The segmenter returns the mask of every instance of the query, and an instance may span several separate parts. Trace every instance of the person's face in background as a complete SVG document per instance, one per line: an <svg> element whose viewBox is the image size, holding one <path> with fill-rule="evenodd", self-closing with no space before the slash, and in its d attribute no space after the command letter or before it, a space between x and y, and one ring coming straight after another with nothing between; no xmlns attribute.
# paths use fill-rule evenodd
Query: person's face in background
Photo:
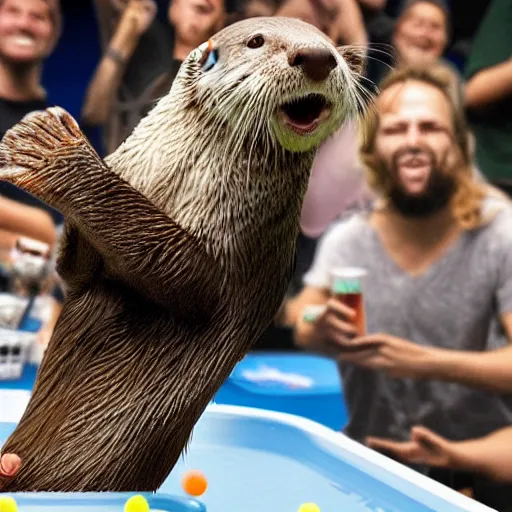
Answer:
<svg viewBox="0 0 512 512"><path fill-rule="evenodd" d="M168 16L170 22L173 26L177 36L181 41L186 43L193 47L197 46L208 39L219 30L223 27L225 17L224 0L172 0L169 5Z"/></svg>
<svg viewBox="0 0 512 512"><path fill-rule="evenodd" d="M51 51L53 45L54 27L50 15L50 8L44 0L3 0L0 4L0 58L16 64L30 64L39 62L45 59Z"/></svg>
<svg viewBox="0 0 512 512"><path fill-rule="evenodd" d="M448 40L446 15L441 8L429 2L416 2L403 13L397 22L393 37L393 43L398 53L399 60L406 65L422 64L436 61L444 53Z"/></svg>
<svg viewBox="0 0 512 512"><path fill-rule="evenodd" d="M378 98L376 103L379 117L379 125L375 141L375 153L378 158L382 172L386 172L391 183L391 199L402 213L413 215L426 215L447 204L455 189L455 174L460 162L460 152L455 142L452 110L449 102L442 92L434 86L419 81L410 81L403 83L397 83L384 90Z"/></svg>

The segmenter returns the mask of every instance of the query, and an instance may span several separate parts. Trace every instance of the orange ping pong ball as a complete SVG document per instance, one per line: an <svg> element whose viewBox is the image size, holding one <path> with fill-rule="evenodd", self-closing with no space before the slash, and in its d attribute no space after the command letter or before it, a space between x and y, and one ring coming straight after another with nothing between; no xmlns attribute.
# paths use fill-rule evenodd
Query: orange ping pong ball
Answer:
<svg viewBox="0 0 512 512"><path fill-rule="evenodd" d="M201 496L206 491L208 483L206 478L202 472L198 470L191 470L186 472L183 476L182 481L182 487L186 493L192 496Z"/></svg>

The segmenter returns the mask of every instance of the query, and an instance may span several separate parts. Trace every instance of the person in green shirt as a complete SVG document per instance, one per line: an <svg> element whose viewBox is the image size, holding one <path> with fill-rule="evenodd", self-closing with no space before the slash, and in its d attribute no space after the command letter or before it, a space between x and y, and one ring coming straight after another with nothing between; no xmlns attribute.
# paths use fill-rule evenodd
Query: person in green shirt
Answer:
<svg viewBox="0 0 512 512"><path fill-rule="evenodd" d="M469 123L476 139L476 161L481 172L489 181L510 195L512 194L512 32L512 2L508 0L494 0L488 8L475 37L470 55L465 68L465 101Z"/></svg>

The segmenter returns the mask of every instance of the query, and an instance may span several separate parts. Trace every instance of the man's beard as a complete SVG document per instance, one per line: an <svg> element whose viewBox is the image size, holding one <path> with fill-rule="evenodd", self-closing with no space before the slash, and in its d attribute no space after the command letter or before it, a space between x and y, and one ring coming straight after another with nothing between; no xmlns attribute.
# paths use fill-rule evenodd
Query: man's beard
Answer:
<svg viewBox="0 0 512 512"><path fill-rule="evenodd" d="M389 199L398 212L405 217L425 218L430 216L445 208L449 203L455 192L456 188L456 181L452 174L446 173L441 170L436 160L435 154L429 149L424 148L420 151L427 154L430 161L431 169L426 188L421 195L410 195L403 188L399 182L398 159L411 150L399 151L394 155L391 173L393 183L389 195Z"/></svg>

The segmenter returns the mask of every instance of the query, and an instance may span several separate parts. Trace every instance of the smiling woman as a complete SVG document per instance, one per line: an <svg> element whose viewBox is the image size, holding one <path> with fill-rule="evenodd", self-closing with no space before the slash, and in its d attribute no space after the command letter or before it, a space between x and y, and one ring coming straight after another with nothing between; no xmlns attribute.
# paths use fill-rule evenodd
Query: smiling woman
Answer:
<svg viewBox="0 0 512 512"><path fill-rule="evenodd" d="M41 76L43 63L55 47L61 31L61 16L57 0L0 0L0 138L3 138L6 131L22 119L27 113L46 108L46 93L41 84ZM60 222L61 214L38 200L33 196L10 184L1 184L0 195L24 204L41 208L49 212L56 223Z"/></svg>
<svg viewBox="0 0 512 512"><path fill-rule="evenodd" d="M31 64L35 61L41 61L49 55L53 49L60 34L61 26L60 11L55 0L1 0L0 5L0 54L13 62Z"/></svg>
<svg viewBox="0 0 512 512"><path fill-rule="evenodd" d="M448 40L449 21L447 8L443 1L435 0L410 0L405 3L401 14L397 22L393 37L393 44L396 48L399 61L404 65L424 62L434 62L441 57L445 50Z"/></svg>

